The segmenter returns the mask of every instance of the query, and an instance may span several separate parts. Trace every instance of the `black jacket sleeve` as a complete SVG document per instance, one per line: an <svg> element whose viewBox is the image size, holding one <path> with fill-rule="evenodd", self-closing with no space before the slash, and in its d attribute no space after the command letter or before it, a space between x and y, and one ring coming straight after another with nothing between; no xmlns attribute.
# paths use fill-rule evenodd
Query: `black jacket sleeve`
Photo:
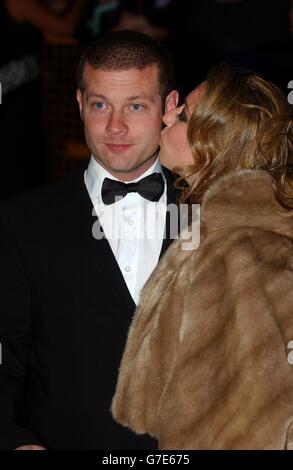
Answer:
<svg viewBox="0 0 293 470"><path fill-rule="evenodd" d="M25 377L29 362L31 343L31 310L30 291L17 248L9 228L5 210L1 205L0 210L0 446L1 450L13 449L19 446L29 444L41 444L39 439L31 430L19 426L19 409L24 391Z"/></svg>

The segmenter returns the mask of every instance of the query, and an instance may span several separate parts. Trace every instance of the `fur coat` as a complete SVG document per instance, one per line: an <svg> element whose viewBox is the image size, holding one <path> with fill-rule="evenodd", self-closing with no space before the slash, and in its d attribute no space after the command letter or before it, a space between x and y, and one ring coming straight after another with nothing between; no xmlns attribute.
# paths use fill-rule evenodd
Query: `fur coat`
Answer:
<svg viewBox="0 0 293 470"><path fill-rule="evenodd" d="M244 170L222 178L207 191L201 209L201 231L203 235L198 250L182 251L180 238L173 243L150 278L142 292L141 301L132 322L120 369L116 391L112 404L112 414L117 421L138 433L148 433L159 440L159 449L293 449L293 361L287 344L293 339L293 216L285 212L275 200L270 175L262 170Z"/></svg>

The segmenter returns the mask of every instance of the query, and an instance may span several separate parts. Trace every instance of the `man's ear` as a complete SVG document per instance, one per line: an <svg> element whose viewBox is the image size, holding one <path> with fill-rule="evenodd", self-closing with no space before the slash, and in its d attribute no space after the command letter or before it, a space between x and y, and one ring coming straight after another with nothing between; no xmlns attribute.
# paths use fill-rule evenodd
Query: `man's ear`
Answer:
<svg viewBox="0 0 293 470"><path fill-rule="evenodd" d="M174 109L178 106L179 98L179 94L177 90L172 90L167 96L165 103L165 113L170 111Z"/></svg>
<svg viewBox="0 0 293 470"><path fill-rule="evenodd" d="M82 97L83 97L82 93L80 89L77 89L76 94L76 96L78 103L81 119L83 120L83 102Z"/></svg>

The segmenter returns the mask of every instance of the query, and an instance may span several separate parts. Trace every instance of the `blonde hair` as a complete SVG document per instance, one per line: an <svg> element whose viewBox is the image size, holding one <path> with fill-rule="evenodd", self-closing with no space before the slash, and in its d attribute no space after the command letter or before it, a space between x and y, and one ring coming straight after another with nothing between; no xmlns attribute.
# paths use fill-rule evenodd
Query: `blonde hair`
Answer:
<svg viewBox="0 0 293 470"><path fill-rule="evenodd" d="M254 73L241 73L227 64L222 64L211 71L207 79L204 94L191 115L188 127L188 139L194 159L194 165L176 170L180 176L177 182L177 186L183 189L180 202L201 202L203 195L213 182L223 175L239 169L263 169L269 172L272 178L275 195L280 204L287 209L293 209L293 190L292 186L293 166L292 110L284 95L279 88ZM188 187L179 184L187 177L197 174L194 182Z"/></svg>

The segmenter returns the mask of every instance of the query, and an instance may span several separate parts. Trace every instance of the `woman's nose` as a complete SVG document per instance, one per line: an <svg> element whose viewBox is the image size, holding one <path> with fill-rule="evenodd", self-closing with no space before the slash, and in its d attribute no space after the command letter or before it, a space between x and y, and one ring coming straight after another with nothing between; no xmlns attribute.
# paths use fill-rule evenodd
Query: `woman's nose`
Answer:
<svg viewBox="0 0 293 470"><path fill-rule="evenodd" d="M169 111L164 114L162 119L164 124L168 127L171 127L177 119L178 114L180 114L184 107L184 104L174 109Z"/></svg>

